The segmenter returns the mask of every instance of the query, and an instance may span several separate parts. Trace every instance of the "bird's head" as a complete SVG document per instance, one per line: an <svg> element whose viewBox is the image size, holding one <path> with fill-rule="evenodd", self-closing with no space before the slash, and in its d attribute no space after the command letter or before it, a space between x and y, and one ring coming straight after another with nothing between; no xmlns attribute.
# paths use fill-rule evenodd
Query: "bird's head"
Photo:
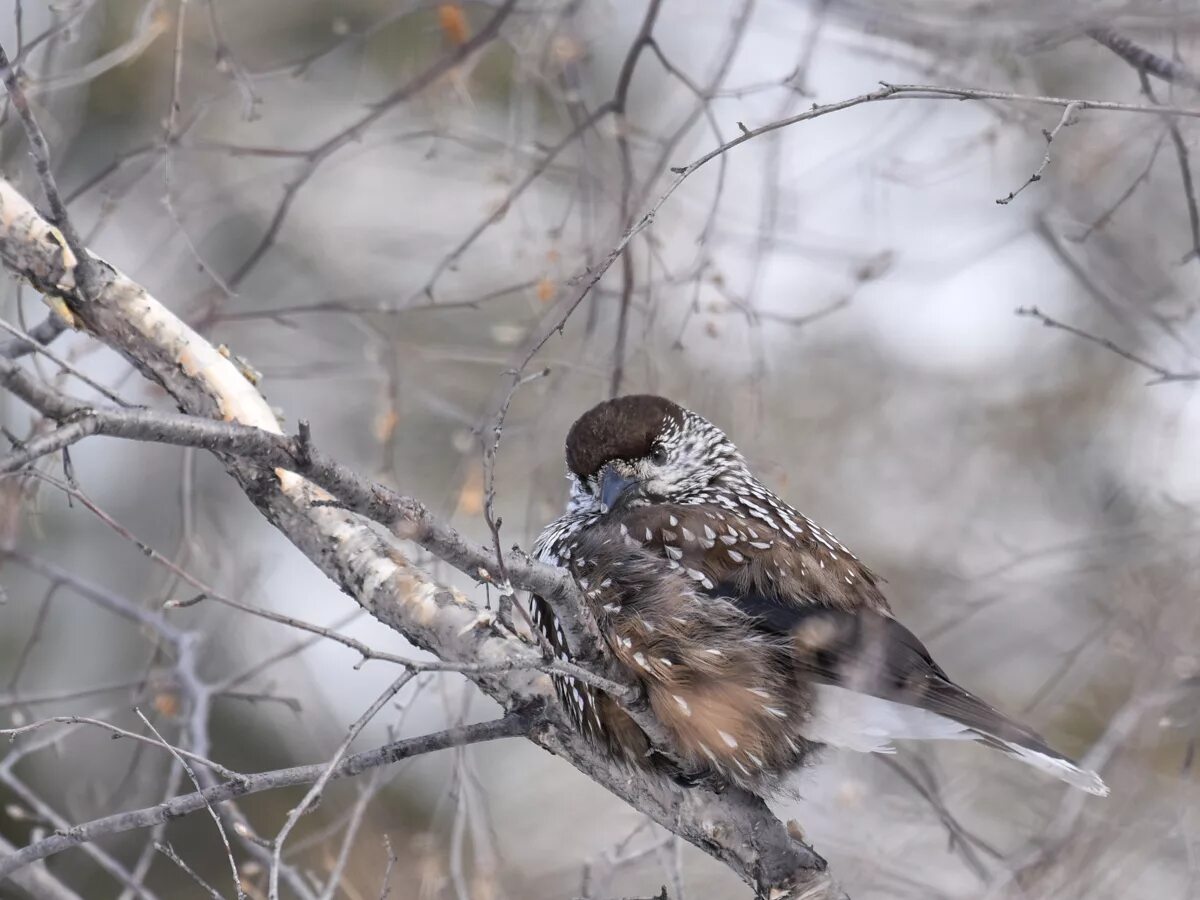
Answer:
<svg viewBox="0 0 1200 900"><path fill-rule="evenodd" d="M706 488L723 475L746 469L742 455L721 430L703 418L662 397L650 395L629 395L602 402L586 412L572 425L566 440L566 460L573 486L571 508L604 513L614 508L685 500L689 494Z"/></svg>

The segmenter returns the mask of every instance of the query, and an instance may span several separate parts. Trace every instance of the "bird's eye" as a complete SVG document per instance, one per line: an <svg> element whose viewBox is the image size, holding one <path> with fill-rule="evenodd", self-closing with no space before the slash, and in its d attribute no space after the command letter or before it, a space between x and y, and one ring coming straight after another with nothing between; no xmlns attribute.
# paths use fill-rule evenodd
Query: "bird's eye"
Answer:
<svg viewBox="0 0 1200 900"><path fill-rule="evenodd" d="M664 465L668 459L668 452L665 446L660 443L655 443L652 448L649 459L656 465Z"/></svg>

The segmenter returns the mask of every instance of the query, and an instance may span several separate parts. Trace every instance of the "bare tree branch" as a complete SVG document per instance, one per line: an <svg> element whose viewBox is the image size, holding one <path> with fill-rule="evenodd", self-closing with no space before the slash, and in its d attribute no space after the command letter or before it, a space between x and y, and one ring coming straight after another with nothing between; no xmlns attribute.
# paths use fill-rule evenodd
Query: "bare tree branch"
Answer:
<svg viewBox="0 0 1200 900"><path fill-rule="evenodd" d="M1200 258L1200 211L1198 207L1188 147L1178 122L1169 116L1164 116L1164 122L1172 141L1176 154L1188 217L1191 239L1191 247L1183 258L1184 262L1194 258ZM1143 94L1154 103L1159 102L1145 70L1139 70L1138 74Z"/></svg>
<svg viewBox="0 0 1200 900"><path fill-rule="evenodd" d="M1200 79L1192 71L1182 64L1169 60L1139 45L1127 37L1110 28L1093 28L1086 31L1089 36L1138 70L1166 82L1194 89L1200 89Z"/></svg>
<svg viewBox="0 0 1200 900"><path fill-rule="evenodd" d="M1151 362L1121 347L1111 340L1097 336L1078 328L1052 318L1035 307L1021 307L1016 310L1016 315L1031 317L1041 322L1045 327L1059 329L1103 348L1133 363L1154 373L1156 377L1148 384L1159 384L1200 380L1200 372L1175 372Z"/></svg>
<svg viewBox="0 0 1200 900"><path fill-rule="evenodd" d="M222 453L227 468L266 517L378 619L444 659L476 662L482 669L468 677L508 709L546 700L548 685L521 672L494 674L490 667L506 665L523 644L500 632L462 595L435 584L354 513L330 504L331 500L390 526L398 536L415 542L476 579L491 565L492 554L436 520L419 501L397 495L325 459L314 449L284 440L272 450L281 464L271 472ZM102 264L98 295L85 304L70 289L70 272L44 221L7 182L0 181L0 262L41 289L63 292L72 311L93 334L107 341L171 394L176 403L192 415L217 416L249 426L235 438L249 446L254 429L279 436L279 427L266 403L233 364L136 284ZM537 726L530 736L534 742L560 756L658 822L732 867L742 879L761 890L797 886L823 897L833 891L822 859L793 837L757 797L732 788L719 795L699 787L682 792L644 777L615 772L608 760L572 729L553 721ZM514 585L536 591L562 607L564 623L580 622L582 606L572 580L564 573L513 554L506 560ZM39 384L6 360L0 383L60 422L80 413L79 404ZM635 707L630 712L654 735L657 726ZM203 428L201 446L218 438L217 432ZM307 460L305 478L295 471ZM13 870L6 859L0 873Z"/></svg>
<svg viewBox="0 0 1200 900"><path fill-rule="evenodd" d="M66 831L51 835L0 859L0 878L9 876L33 862L86 842L172 820L242 796L291 786L313 784L328 773L331 778L352 777L374 768L451 747L527 735L535 721L524 713L513 713L495 721L453 728L420 737L395 742L343 758L331 772L326 762L247 775L232 781L226 781L193 793L181 795L151 807L120 813L75 826Z"/></svg>
<svg viewBox="0 0 1200 900"><path fill-rule="evenodd" d="M28 332L26 337L19 337L0 342L0 358L12 359L37 351L37 345L48 345L60 334L69 327L65 321L55 314L51 314Z"/></svg>
<svg viewBox="0 0 1200 900"><path fill-rule="evenodd" d="M997 204L1006 205L1010 203L1030 185L1041 180L1046 169L1051 161L1051 146L1054 140L1065 127L1074 124L1078 106L1074 104L1068 104L1064 109L1059 121L1055 127L1051 130L1043 132L1047 147L1042 161L1038 167L1023 184L1003 198L996 199Z"/></svg>

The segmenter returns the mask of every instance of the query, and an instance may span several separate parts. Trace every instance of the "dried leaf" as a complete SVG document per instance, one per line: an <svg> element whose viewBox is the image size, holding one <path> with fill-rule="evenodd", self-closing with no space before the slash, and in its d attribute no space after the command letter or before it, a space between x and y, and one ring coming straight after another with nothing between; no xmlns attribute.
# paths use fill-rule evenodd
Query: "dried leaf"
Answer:
<svg viewBox="0 0 1200 900"><path fill-rule="evenodd" d="M457 502L456 514L460 514L468 516L478 516L483 512L484 500L483 471L478 467L472 467L468 472L460 489Z"/></svg>
<svg viewBox="0 0 1200 900"><path fill-rule="evenodd" d="M394 409L388 409L378 415L375 421L375 437L381 443L388 441L392 436L398 424L398 415Z"/></svg>
<svg viewBox="0 0 1200 900"><path fill-rule="evenodd" d="M469 38L469 26L465 13L459 3L441 3L438 8L438 16L441 29L448 42L454 46L461 46L466 43Z"/></svg>
<svg viewBox="0 0 1200 900"><path fill-rule="evenodd" d="M162 691L155 694L153 701L153 708L161 715L173 719L177 717L180 709L180 705L178 695L171 691Z"/></svg>

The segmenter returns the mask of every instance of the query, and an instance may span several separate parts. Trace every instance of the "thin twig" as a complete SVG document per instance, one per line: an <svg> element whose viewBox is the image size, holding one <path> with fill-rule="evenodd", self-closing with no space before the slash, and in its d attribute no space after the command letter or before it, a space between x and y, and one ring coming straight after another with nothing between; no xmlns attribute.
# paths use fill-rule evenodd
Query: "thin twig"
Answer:
<svg viewBox="0 0 1200 900"><path fill-rule="evenodd" d="M73 258L71 266L77 275L79 287L84 300L96 295L95 265L69 218L66 207L61 197L54 177L48 144L33 114L16 69L10 62L2 46L0 46L0 75L11 102L17 110L25 131L34 165L50 210L51 216Z"/></svg>
<svg viewBox="0 0 1200 900"><path fill-rule="evenodd" d="M155 841L152 848L161 853L182 871L214 900L224 900L221 894L198 874L174 851L170 844ZM243 895L239 884L239 895Z"/></svg>
<svg viewBox="0 0 1200 900"><path fill-rule="evenodd" d="M1188 216L1191 238L1191 247L1181 261L1186 262L1194 258L1200 258L1200 211L1198 207L1188 147L1177 121L1168 116L1164 116L1164 121L1175 149ZM1142 91L1148 99L1157 104L1157 98L1145 70L1138 71Z"/></svg>
<svg viewBox="0 0 1200 900"><path fill-rule="evenodd" d="M36 731L55 724L94 726L110 732L114 738L128 739L164 749L174 755L178 754L203 765L226 779L237 780L243 776L214 761L189 751L176 748L161 738L155 739L123 729L108 722L91 717L70 715L45 718L19 727L0 729L0 736L7 736L10 741L21 735Z"/></svg>
<svg viewBox="0 0 1200 900"><path fill-rule="evenodd" d="M486 576L489 583L494 584L499 592L498 613L501 623L511 628L511 611L515 608L526 626L538 641L547 658L553 658L554 654L548 642L531 620L528 613L521 604L514 604L512 599L514 592L501 544L500 529L502 522L495 514L495 469L503 431L503 425L511 399L521 386L548 375L550 370L546 368L539 372L516 381L497 416L484 452L484 515L493 543L498 579L492 578L486 570L480 569L480 578Z"/></svg>
<svg viewBox="0 0 1200 900"><path fill-rule="evenodd" d="M385 833L382 838L387 857L387 861L383 877L379 900L388 900L391 894L391 879L393 870L398 859L392 846L389 836Z"/></svg>
<svg viewBox="0 0 1200 900"><path fill-rule="evenodd" d="M517 0L504 0L483 26L451 53L441 57L406 84L394 90L353 123L304 153L305 164L285 188L283 196L260 239L225 282L232 289L236 289L258 265L275 242L301 188L309 182L321 166L339 150L356 140L370 127L428 86L444 76L492 41L515 8Z"/></svg>
<svg viewBox="0 0 1200 900"><path fill-rule="evenodd" d="M387 688L350 727L346 736L309 790L298 805L292 809L272 844L272 861L269 879L268 895L271 900L279 900L278 880L282 847L301 816L317 803L325 787L334 775L351 744L363 729L387 703L415 677L416 672L406 671Z"/></svg>
<svg viewBox="0 0 1200 900"><path fill-rule="evenodd" d="M68 324L56 314L52 313L41 322L22 336L15 339L0 342L0 358L13 359L38 351L54 341L56 337L69 328Z"/></svg>
<svg viewBox="0 0 1200 900"><path fill-rule="evenodd" d="M1081 243L1087 241L1096 230L1103 229L1124 204L1132 197L1140 186L1149 181L1154 165L1170 130L1164 129L1156 138L1144 167L1120 195L1077 237L1071 235L1070 240Z"/></svg>
<svg viewBox="0 0 1200 900"><path fill-rule="evenodd" d="M1058 123L1052 130L1043 132L1047 147L1043 159L1038 167L1024 183L1005 197L996 199L996 203L1000 205L1006 205L1010 203L1030 185L1041 180L1045 171L1051 162L1051 146L1056 138L1063 129L1075 123L1075 117L1079 108L1078 104L1071 103L1065 107Z"/></svg>
<svg viewBox="0 0 1200 900"><path fill-rule="evenodd" d="M147 827L205 809L210 805L269 790L314 783L329 771L328 763L320 763L246 775L237 781L229 781L149 807L100 818L43 838L8 856L0 858L0 879L31 863L67 849L99 838ZM420 737L392 742L376 749L348 756L340 761L328 778L350 777L380 766L451 747L525 735L535 721L526 713L510 713L503 718L475 725L459 726Z"/></svg>
<svg viewBox="0 0 1200 900"><path fill-rule="evenodd" d="M15 336L17 340L12 343L14 347L28 347L32 351L44 356L64 371L78 379L104 397L120 406L128 408L134 406L108 388L101 384L45 346L35 336L0 318L0 328ZM56 315L53 320L59 321Z"/></svg>
<svg viewBox="0 0 1200 900"><path fill-rule="evenodd" d="M1200 372L1174 372L1147 360L1121 347L1111 340L1090 333L1052 318L1039 310L1035 305L1031 307L1020 307L1015 310L1016 315L1035 318L1046 327L1060 329L1084 340L1102 347L1131 362L1154 373L1157 377L1151 380L1148 384L1159 384L1200 380Z"/></svg>
<svg viewBox="0 0 1200 900"><path fill-rule="evenodd" d="M206 803L207 809L215 824L226 853L227 858L231 868L231 872L238 900L244 900L245 895L242 889L236 861L220 817L210 803ZM194 771L188 764L179 748L167 742L141 710L135 707L135 713L176 759L197 789L201 791L201 785Z"/></svg>
<svg viewBox="0 0 1200 900"><path fill-rule="evenodd" d="M617 120L616 140L621 169L621 188L619 204L620 229L628 229L630 225L634 170L626 120L626 109L635 71L643 53L647 48L655 46L653 32L663 0L649 0L638 31L630 45L622 64L611 104L612 111ZM613 357L613 367L610 382L610 397L619 395L624 373L626 340L631 302L635 284L632 254L626 251L621 260L621 293Z"/></svg>

